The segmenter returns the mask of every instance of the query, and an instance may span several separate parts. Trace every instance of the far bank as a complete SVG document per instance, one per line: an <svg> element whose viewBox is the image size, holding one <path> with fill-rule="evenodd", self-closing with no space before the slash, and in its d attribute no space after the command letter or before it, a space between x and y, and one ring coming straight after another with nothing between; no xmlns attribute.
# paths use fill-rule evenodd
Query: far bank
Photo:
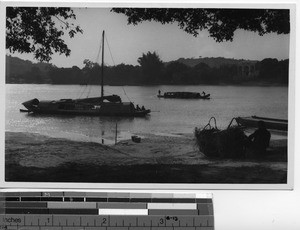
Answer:
<svg viewBox="0 0 300 230"><path fill-rule="evenodd" d="M104 67L104 84L118 86L129 85L133 86L170 85L218 85L222 84L229 85L263 85L288 85L289 79L289 59L283 60L278 60L274 58L267 58L260 61L256 60L233 59L227 58L209 58L187 59L181 58L177 60L164 63L154 51L153 55L150 51L148 54L143 56L146 60L140 65L134 65L122 64ZM101 79L101 66L89 60L83 60L84 65L83 69L76 66L60 68L48 63L34 63L10 56L6 56L6 84L55 84L100 85ZM147 55L156 58L147 60Z"/></svg>

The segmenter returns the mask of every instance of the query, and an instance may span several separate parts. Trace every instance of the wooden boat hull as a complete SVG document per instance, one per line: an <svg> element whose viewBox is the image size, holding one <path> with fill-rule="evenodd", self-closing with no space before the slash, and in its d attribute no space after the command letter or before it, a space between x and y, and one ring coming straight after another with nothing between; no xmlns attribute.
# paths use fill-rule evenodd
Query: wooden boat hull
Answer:
<svg viewBox="0 0 300 230"><path fill-rule="evenodd" d="M199 93L193 92L167 92L162 95L157 95L157 97L162 98L167 98L184 99L210 99L210 94L208 94L204 95L204 96Z"/></svg>
<svg viewBox="0 0 300 230"><path fill-rule="evenodd" d="M286 131L288 130L288 121L283 119L279 119L263 117L252 116L250 117L237 117L236 119L239 124L243 126L253 128L257 128L258 124L258 121L264 121L265 125L267 129L277 130Z"/></svg>
<svg viewBox="0 0 300 230"><path fill-rule="evenodd" d="M116 116L139 117L143 117L150 113L150 110L137 110L132 103L128 102L127 103L117 102L118 103L112 102L104 102L96 104L84 103L80 101L69 99L65 99L54 101L39 101L38 99L34 99L29 101L24 102L23 104L27 109L30 112L38 114L48 114L71 115L99 116Z"/></svg>
<svg viewBox="0 0 300 230"><path fill-rule="evenodd" d="M65 115L69 115L88 116L113 116L132 117L143 117L147 115L151 112L151 110L139 111L129 113L125 112L124 113L114 112L93 111L87 110L80 111L72 110L55 110L51 111L35 110L31 110L33 111L28 111L29 114L31 112L37 114Z"/></svg>

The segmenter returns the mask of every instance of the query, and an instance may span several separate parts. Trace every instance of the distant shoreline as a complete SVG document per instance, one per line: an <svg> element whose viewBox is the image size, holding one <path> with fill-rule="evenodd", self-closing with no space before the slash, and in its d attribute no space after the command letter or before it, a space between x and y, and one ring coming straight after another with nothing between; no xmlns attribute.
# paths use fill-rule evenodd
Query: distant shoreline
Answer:
<svg viewBox="0 0 300 230"><path fill-rule="evenodd" d="M248 86L271 87L289 87L289 85L288 84L280 83L272 83L263 81L259 82L250 81L248 82L235 83L227 84L229 83L209 84L204 84L206 83L200 84L142 84L122 85L118 84L110 85L103 85L106 86L151 86L149 87L158 86L205 86ZM72 85L85 86L85 84L61 84L41 83L4 83L7 84L13 84L20 85L24 84L31 85L29 84L36 85L62 85ZM101 86L98 84L90 84L90 86Z"/></svg>
<svg viewBox="0 0 300 230"><path fill-rule="evenodd" d="M266 58L260 61L237 59L233 59L220 57L216 58L208 58L204 57L193 59L180 58L177 60L166 63L162 61L156 53L149 52L145 57L146 61L139 65L134 65L122 64L104 67L104 84L120 86L119 85L159 85L165 84L176 85L183 85L187 84L196 85L281 85L287 85L289 81L289 59L279 60L275 58ZM36 83L65 84L101 84L101 76L100 78L101 67L97 64L90 61L86 62L84 67L80 68L77 66L59 68L47 63L34 63L26 61L16 57L6 56L6 62L7 70L5 76L6 82L11 83ZM153 59L149 58L147 59L147 55L153 55Z"/></svg>

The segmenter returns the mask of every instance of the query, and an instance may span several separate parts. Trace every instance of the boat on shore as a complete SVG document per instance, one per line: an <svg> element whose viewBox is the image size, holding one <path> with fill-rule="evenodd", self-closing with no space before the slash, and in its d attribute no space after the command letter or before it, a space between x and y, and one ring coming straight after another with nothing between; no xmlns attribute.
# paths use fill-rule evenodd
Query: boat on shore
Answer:
<svg viewBox="0 0 300 230"><path fill-rule="evenodd" d="M120 96L116 95L104 95L104 86L103 82L104 76L104 32L103 30L102 37L102 55L101 78L101 95L102 96L98 97L75 99L45 100L41 100L41 101L36 98L23 102L22 104L27 110L21 110L19 111L24 112L42 114L49 114L72 115L102 116L110 116L143 117L149 114L151 111L150 109L146 109L142 105L142 109L135 107L132 102L122 102Z"/></svg>
<svg viewBox="0 0 300 230"><path fill-rule="evenodd" d="M186 99L210 99L210 94L201 95L200 93L196 92L166 92L163 94L158 93L157 97L162 98L169 98Z"/></svg>
<svg viewBox="0 0 300 230"><path fill-rule="evenodd" d="M252 116L248 117L237 117L236 120L239 124L248 128L257 128L258 124L258 121L264 121L266 128L269 129L275 130L286 131L288 130L288 120L282 119L271 118L265 117Z"/></svg>

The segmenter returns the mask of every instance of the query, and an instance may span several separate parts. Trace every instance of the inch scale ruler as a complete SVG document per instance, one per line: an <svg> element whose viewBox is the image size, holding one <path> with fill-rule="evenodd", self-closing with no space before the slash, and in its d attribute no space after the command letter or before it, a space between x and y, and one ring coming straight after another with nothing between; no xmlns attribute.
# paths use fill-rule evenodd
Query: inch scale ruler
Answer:
<svg viewBox="0 0 300 230"><path fill-rule="evenodd" d="M13 230L164 230L214 230L213 202L211 194L141 193L70 192L6 192L0 194L0 229Z"/></svg>

